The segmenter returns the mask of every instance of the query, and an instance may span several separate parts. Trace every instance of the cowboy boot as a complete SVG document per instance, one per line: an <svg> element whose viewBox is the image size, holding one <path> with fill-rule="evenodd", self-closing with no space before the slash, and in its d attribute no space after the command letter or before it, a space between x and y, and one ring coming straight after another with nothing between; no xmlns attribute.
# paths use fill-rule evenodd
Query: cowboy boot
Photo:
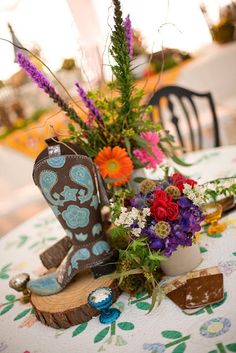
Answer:
<svg viewBox="0 0 236 353"><path fill-rule="evenodd" d="M100 204L101 198L105 195L95 166L93 162L78 146L69 143L63 144L53 140L48 140L49 146L39 156L36 160L33 172L33 178L35 183L39 188L60 223L71 240L72 246L63 260L55 272L49 274L28 282L28 287L31 291L41 295L48 295L57 293L67 285L73 278L77 274L84 269L93 268L99 268L99 265L110 260L113 254L108 243L107 243L101 219Z"/></svg>

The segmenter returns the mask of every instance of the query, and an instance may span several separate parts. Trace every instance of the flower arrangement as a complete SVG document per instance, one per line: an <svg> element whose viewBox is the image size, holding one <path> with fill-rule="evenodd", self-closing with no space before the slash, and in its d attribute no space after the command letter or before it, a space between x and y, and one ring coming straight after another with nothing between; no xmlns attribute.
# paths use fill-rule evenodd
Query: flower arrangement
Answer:
<svg viewBox="0 0 236 353"><path fill-rule="evenodd" d="M112 209L112 214L113 226L110 233L110 240L114 247L117 247L120 252L118 268L121 278L120 284L123 288L132 292L140 289L140 285L146 287L151 293L157 287L160 276L160 260L170 256L180 246L191 246L196 240L196 233L200 231L202 222L204 218L198 205L188 198L184 193L186 187L193 189L197 183L193 180L185 177L178 173L174 173L173 175L162 181L145 180L140 183L140 192L134 195L130 192L118 196L114 201ZM135 275L139 277L139 280L133 280Z"/></svg>
<svg viewBox="0 0 236 353"><path fill-rule="evenodd" d="M201 206L207 203L216 202L220 201L220 200L230 196L236 196L236 177L227 177L225 178L219 178L205 183L201 185L194 185L194 187L190 187L189 185L185 184L183 192L186 196L196 204Z"/></svg>
<svg viewBox="0 0 236 353"><path fill-rule="evenodd" d="M78 144L95 162L99 168L101 174L109 188L120 187L126 184L132 177L133 170L139 168L155 168L161 164L164 156L173 158L176 162L180 162L176 156L173 144L173 137L158 124L152 122L149 115L151 108L143 102L144 92L135 87L132 71L133 43L131 20L129 14L123 21L120 0L113 0L115 25L111 35L111 45L110 53L115 62L111 66L114 79L107 86L104 92L86 92L79 83L75 81L75 88L83 104L84 115L80 116L77 111L78 105L68 92L63 84L53 75L56 80L64 89L70 99L69 104L60 96L51 82L29 59L23 52L25 48L21 48L17 55L17 59L19 64L39 87L50 97L71 120L68 125L69 129L67 141L72 141Z"/></svg>

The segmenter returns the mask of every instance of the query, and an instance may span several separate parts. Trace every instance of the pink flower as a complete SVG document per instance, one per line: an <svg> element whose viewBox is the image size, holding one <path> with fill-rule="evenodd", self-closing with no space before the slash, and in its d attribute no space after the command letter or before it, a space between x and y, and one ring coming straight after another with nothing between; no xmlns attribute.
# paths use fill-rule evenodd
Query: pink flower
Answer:
<svg viewBox="0 0 236 353"><path fill-rule="evenodd" d="M163 154L159 147L158 148L158 143L160 139L157 133L150 131L139 134L141 135L140 136L140 137L147 141L149 145L149 147L152 151L154 155L154 156L149 153L144 148L140 149L135 149L133 152L134 156L137 158L144 164L148 163L146 167L147 169L156 168L163 160Z"/></svg>

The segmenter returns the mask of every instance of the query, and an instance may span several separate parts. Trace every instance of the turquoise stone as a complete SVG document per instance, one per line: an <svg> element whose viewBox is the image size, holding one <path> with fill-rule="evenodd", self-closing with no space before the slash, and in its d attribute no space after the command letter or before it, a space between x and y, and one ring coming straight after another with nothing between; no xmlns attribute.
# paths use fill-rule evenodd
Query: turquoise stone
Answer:
<svg viewBox="0 0 236 353"><path fill-rule="evenodd" d="M43 296L55 294L61 291L62 289L56 278L56 272L54 272L47 275L45 275L35 280L30 280L27 284L27 288L33 293Z"/></svg>

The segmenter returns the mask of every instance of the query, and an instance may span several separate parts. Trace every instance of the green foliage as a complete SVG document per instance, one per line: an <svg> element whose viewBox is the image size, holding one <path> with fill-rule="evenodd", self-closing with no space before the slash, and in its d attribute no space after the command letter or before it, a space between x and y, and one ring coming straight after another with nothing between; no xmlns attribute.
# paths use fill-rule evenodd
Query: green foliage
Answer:
<svg viewBox="0 0 236 353"><path fill-rule="evenodd" d="M111 209L112 213L111 211L112 216L111 221L114 222L117 217L119 217L121 211L121 207L123 207L125 206L125 202L134 196L134 191L126 189L123 190L121 189L115 192L113 196L113 205Z"/></svg>
<svg viewBox="0 0 236 353"><path fill-rule="evenodd" d="M120 226L112 228L107 232L107 239L112 248L118 250L127 248L129 239L129 235L128 231L124 227Z"/></svg>
<svg viewBox="0 0 236 353"><path fill-rule="evenodd" d="M164 330L166 331L162 331L161 333L163 337L173 339L181 338L182 336L181 332L173 330Z"/></svg>
<svg viewBox="0 0 236 353"><path fill-rule="evenodd" d="M99 332L95 337L94 339L94 343L97 343L101 341L105 338L108 333L110 329L110 327L108 326L106 327Z"/></svg>
<svg viewBox="0 0 236 353"><path fill-rule="evenodd" d="M150 310L151 304L150 304L147 302L141 302L143 301L140 302L136 304L137 308L141 310L146 310L144 311L149 310Z"/></svg>
<svg viewBox="0 0 236 353"><path fill-rule="evenodd" d="M4 307L1 311L0 314L1 317L3 315L13 308L14 304L15 303L10 303L12 304L9 304L5 306Z"/></svg>
<svg viewBox="0 0 236 353"><path fill-rule="evenodd" d="M182 353L186 350L186 346L187 347L185 342L182 343L175 347L175 349L171 352L174 353Z"/></svg>
<svg viewBox="0 0 236 353"><path fill-rule="evenodd" d="M158 252L152 252L149 247L146 238L138 238L130 243L125 250L119 250L119 261L117 267L117 276L119 279L119 284L120 288L128 292L132 293L136 293L145 288L152 296L152 303L149 307L149 310L151 310L155 304L158 297L160 297L161 292L159 287L158 282L160 278L160 261L166 258Z"/></svg>
<svg viewBox="0 0 236 353"><path fill-rule="evenodd" d="M15 295L6 295L5 298L7 301L12 302L16 300L16 299Z"/></svg>
<svg viewBox="0 0 236 353"><path fill-rule="evenodd" d="M234 177L228 177L224 178L220 178L216 179L201 185L199 188L200 192L202 192L204 196L206 202L210 202L211 201L216 202L219 198L219 196L227 197L228 196L235 196L236 194L236 178Z"/></svg>
<svg viewBox="0 0 236 353"><path fill-rule="evenodd" d="M72 333L72 337L78 336L80 334L87 328L88 324L86 321L85 323L83 323L77 326L76 328Z"/></svg>
<svg viewBox="0 0 236 353"><path fill-rule="evenodd" d="M231 343L233 344L227 344L226 347L230 352L236 352L236 343Z"/></svg>
<svg viewBox="0 0 236 353"><path fill-rule="evenodd" d="M1 268L0 269L0 279L7 279L9 278L9 274L8 272L10 271L11 267L12 264L10 263L6 265Z"/></svg>
<svg viewBox="0 0 236 353"><path fill-rule="evenodd" d="M79 123L79 128L71 123L68 125L70 137L66 141L72 141L79 144L82 149L93 159L104 147L109 146L113 148L117 146L125 149L133 162L134 169L146 167L146 165L136 158L133 153L134 149L140 148L146 150L149 154L153 155L150 143L140 137L141 133L149 131L160 133L160 141L158 145L163 152L168 157L177 155L173 144L173 138L168 131L164 131L160 124L152 122L150 118L152 107L143 103L144 91L136 88L134 82L132 74L131 61L127 44L120 0L113 0L114 10L114 28L111 35L111 40L110 53L114 60L111 67L114 78L112 82L108 83L101 93L100 91L87 92L87 98L91 99L102 117L102 121L92 120L89 126ZM108 178L104 181L109 185L116 181ZM91 111L87 111L87 118L91 117ZM176 162L181 162L176 156Z"/></svg>
<svg viewBox="0 0 236 353"><path fill-rule="evenodd" d="M17 315L14 319L14 321L18 320L26 316L31 310L31 308L27 308L29 309L26 309Z"/></svg>
<svg viewBox="0 0 236 353"><path fill-rule="evenodd" d="M120 322L116 325L121 329L126 331L133 330L134 328L134 324L130 322Z"/></svg>
<svg viewBox="0 0 236 353"><path fill-rule="evenodd" d="M132 120L132 112L133 106L135 102L132 98L133 80L131 72L130 59L128 49L123 22L121 7L119 0L113 0L114 8L114 20L115 24L114 29L111 36L111 47L110 52L116 63L112 67L112 71L116 79L116 86L120 93L120 100L121 104L120 109L120 114L124 123L124 127L128 125L129 120Z"/></svg>

